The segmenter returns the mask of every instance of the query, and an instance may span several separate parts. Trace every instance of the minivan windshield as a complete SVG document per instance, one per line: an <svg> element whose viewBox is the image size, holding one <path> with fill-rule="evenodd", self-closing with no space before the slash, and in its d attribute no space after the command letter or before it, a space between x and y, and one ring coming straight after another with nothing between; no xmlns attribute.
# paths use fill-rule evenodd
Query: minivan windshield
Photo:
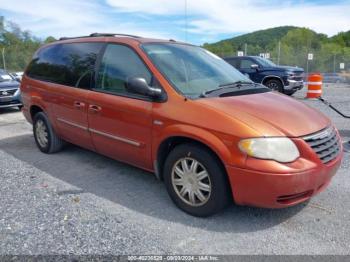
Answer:
<svg viewBox="0 0 350 262"><path fill-rule="evenodd" d="M176 89L184 95L191 98L197 98L202 96L207 93L212 93L218 89L229 88L230 85L244 84L249 86L249 88L256 88L253 82L247 77L234 68L222 59L214 54L200 47L182 44L172 43L150 43L142 45L144 50L158 69L171 83ZM230 92L235 92L235 90L230 90Z"/></svg>

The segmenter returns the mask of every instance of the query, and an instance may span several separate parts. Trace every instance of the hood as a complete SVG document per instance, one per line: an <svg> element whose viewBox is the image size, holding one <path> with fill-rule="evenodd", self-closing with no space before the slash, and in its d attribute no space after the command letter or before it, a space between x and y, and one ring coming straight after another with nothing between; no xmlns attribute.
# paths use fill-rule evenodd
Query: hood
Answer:
<svg viewBox="0 0 350 262"><path fill-rule="evenodd" d="M265 67L265 69L275 70L284 71L289 71L301 73L305 71L304 70L303 68L288 66L275 66L273 67Z"/></svg>
<svg viewBox="0 0 350 262"><path fill-rule="evenodd" d="M19 88L20 83L16 81L12 81L13 80L9 81L0 81L0 89L16 88Z"/></svg>
<svg viewBox="0 0 350 262"><path fill-rule="evenodd" d="M244 123L254 129L263 136L281 136L298 137L310 134L318 131L330 125L330 120L320 112L294 99L284 95L273 92L227 97L220 97L201 99L197 101L207 106L222 112Z"/></svg>

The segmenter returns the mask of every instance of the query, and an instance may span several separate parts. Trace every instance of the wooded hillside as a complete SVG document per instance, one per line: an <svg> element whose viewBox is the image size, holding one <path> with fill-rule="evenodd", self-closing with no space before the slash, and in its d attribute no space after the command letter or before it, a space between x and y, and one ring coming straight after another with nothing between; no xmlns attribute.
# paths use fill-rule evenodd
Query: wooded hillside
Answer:
<svg viewBox="0 0 350 262"><path fill-rule="evenodd" d="M306 68L307 53L314 53L314 60L310 62L310 70L316 71L327 72L340 71L339 64L344 62L346 68L350 70L350 31L340 33L332 37L328 37L324 34L320 34L306 28L301 28L290 26L284 26L262 30L209 44L205 43L203 47L215 53L220 56L229 56L236 55L238 51L244 51L247 45L247 55L258 55L261 53L270 53L271 60L277 63L278 57L279 41L280 43L280 64L295 65Z"/></svg>

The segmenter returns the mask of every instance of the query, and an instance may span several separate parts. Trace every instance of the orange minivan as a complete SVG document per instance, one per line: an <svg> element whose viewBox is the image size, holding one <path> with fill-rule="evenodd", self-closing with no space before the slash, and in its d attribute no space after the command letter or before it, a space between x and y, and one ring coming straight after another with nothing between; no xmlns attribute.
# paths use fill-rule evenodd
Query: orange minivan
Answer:
<svg viewBox="0 0 350 262"><path fill-rule="evenodd" d="M36 52L25 73L21 85L24 117L32 123L35 140L38 147L44 153L58 152L68 142L152 172L163 181L172 200L181 209L194 216L209 216L224 208L230 203L270 208L288 207L305 201L325 188L340 166L343 153L339 133L329 119L319 112L291 98L273 91L259 84L254 83L223 60L203 48L171 40L148 39L129 35L96 33L86 37L64 38L42 47Z"/></svg>

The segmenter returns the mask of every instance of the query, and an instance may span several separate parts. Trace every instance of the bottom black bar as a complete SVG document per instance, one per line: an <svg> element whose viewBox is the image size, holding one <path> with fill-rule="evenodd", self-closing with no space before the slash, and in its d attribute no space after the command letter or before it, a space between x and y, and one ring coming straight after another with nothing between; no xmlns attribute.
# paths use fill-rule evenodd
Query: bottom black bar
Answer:
<svg viewBox="0 0 350 262"><path fill-rule="evenodd" d="M210 262L212 261L225 262L266 262L330 262L328 261L337 262L346 262L350 261L350 255L125 255L121 256L103 255L46 255L29 256L23 255L0 255L0 262L23 262L21 261L29 262L51 262L61 261L78 262L111 261L121 262L138 261L199 261Z"/></svg>

